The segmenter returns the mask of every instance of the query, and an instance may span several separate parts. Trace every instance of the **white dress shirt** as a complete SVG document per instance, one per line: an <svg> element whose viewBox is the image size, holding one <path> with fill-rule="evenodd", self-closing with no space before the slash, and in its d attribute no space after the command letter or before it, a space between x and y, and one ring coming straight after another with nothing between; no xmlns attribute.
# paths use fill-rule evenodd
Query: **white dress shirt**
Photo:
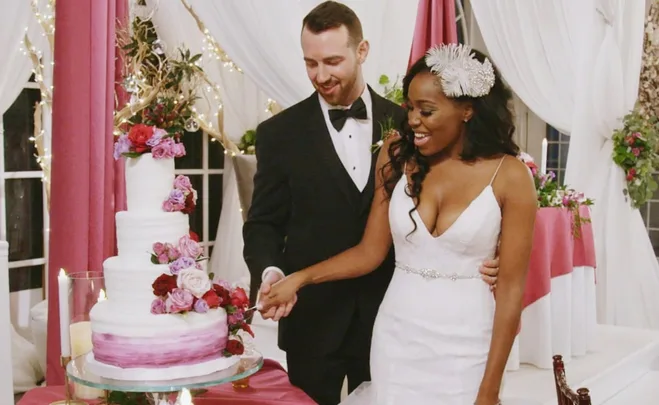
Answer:
<svg viewBox="0 0 659 405"><path fill-rule="evenodd" d="M318 96L326 125L336 152L345 169L359 191L363 191L369 179L372 155L371 149L373 132L372 99L368 86L365 86L361 96L367 109L367 119L348 118L341 131L337 131L330 121L329 114L329 109L350 108L350 106L331 106L319 93ZM269 266L263 271L262 280L264 280L270 272L275 272L284 277L283 271L276 266Z"/></svg>

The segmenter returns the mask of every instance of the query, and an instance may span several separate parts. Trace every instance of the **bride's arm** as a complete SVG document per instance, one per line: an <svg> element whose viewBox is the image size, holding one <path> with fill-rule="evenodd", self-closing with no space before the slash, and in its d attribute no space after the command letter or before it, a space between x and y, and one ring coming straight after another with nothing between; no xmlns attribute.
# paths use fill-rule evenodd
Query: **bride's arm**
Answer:
<svg viewBox="0 0 659 405"><path fill-rule="evenodd" d="M537 206L537 197L533 180L524 164L516 159L506 159L498 178L501 192L502 218L500 245L500 268L498 277L493 332L487 363L476 404L497 404L501 384L506 365L516 334L520 320L525 282L529 264Z"/></svg>
<svg viewBox="0 0 659 405"><path fill-rule="evenodd" d="M389 199L384 187L384 177L390 175L389 156L388 152L390 144L395 139L391 138L383 145L380 151L376 165L375 174L375 191L365 231L359 244L333 257L292 274L273 286L271 291L262 302L264 308L289 301L297 290L305 285L321 283L336 280L354 278L364 275L373 271L384 261L392 245L392 239L388 215ZM381 168L385 167L384 174Z"/></svg>

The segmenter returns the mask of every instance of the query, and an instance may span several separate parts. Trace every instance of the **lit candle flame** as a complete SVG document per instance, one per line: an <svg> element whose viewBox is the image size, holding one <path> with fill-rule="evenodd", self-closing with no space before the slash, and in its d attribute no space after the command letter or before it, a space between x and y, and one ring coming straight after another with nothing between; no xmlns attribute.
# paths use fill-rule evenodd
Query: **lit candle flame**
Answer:
<svg viewBox="0 0 659 405"><path fill-rule="evenodd" d="M105 291L102 288L99 293L98 299L97 302L99 302L107 299Z"/></svg>
<svg viewBox="0 0 659 405"><path fill-rule="evenodd" d="M64 268L60 268L60 271L58 277L60 279L66 278L67 277L66 270L65 272Z"/></svg>
<svg viewBox="0 0 659 405"><path fill-rule="evenodd" d="M190 391L186 388L183 388L179 396L177 403L177 405L193 405Z"/></svg>

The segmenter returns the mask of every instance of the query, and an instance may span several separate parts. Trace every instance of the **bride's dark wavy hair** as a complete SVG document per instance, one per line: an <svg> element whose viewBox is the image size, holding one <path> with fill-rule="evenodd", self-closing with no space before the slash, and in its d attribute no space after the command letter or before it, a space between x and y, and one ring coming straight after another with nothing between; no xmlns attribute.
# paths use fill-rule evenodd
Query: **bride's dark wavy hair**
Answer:
<svg viewBox="0 0 659 405"><path fill-rule="evenodd" d="M451 99L458 103L471 103L473 111L472 117L466 124L466 132L460 157L463 161L473 162L481 158L490 158L504 154L518 156L519 148L512 139L515 129L512 107L512 91L504 84L498 71L495 66L495 84L487 95L480 97L463 96ZM414 133L406 119L401 125L401 137L392 143L388 149L389 161L382 169L385 190L389 199L397 183L404 174L405 162L416 162L418 170L411 175L411 184L405 188L405 192L415 201L415 206L408 212L414 223L414 232L418 226L412 217L412 213L419 206L422 183L430 169L429 158L421 155L414 144ZM411 81L420 73L431 71L425 60L425 54L412 65L403 80L403 94L407 101ZM487 56L476 50L472 50L474 57L482 63Z"/></svg>

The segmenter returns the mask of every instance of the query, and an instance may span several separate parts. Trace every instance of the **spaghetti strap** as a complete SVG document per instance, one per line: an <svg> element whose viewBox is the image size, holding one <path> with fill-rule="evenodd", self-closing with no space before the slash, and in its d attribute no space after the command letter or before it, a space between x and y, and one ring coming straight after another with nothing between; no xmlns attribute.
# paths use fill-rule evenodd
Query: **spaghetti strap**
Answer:
<svg viewBox="0 0 659 405"><path fill-rule="evenodd" d="M500 161L490 181L489 185L491 186L497 175L499 170L500 169L503 162L506 157L505 154L504 156Z"/></svg>

